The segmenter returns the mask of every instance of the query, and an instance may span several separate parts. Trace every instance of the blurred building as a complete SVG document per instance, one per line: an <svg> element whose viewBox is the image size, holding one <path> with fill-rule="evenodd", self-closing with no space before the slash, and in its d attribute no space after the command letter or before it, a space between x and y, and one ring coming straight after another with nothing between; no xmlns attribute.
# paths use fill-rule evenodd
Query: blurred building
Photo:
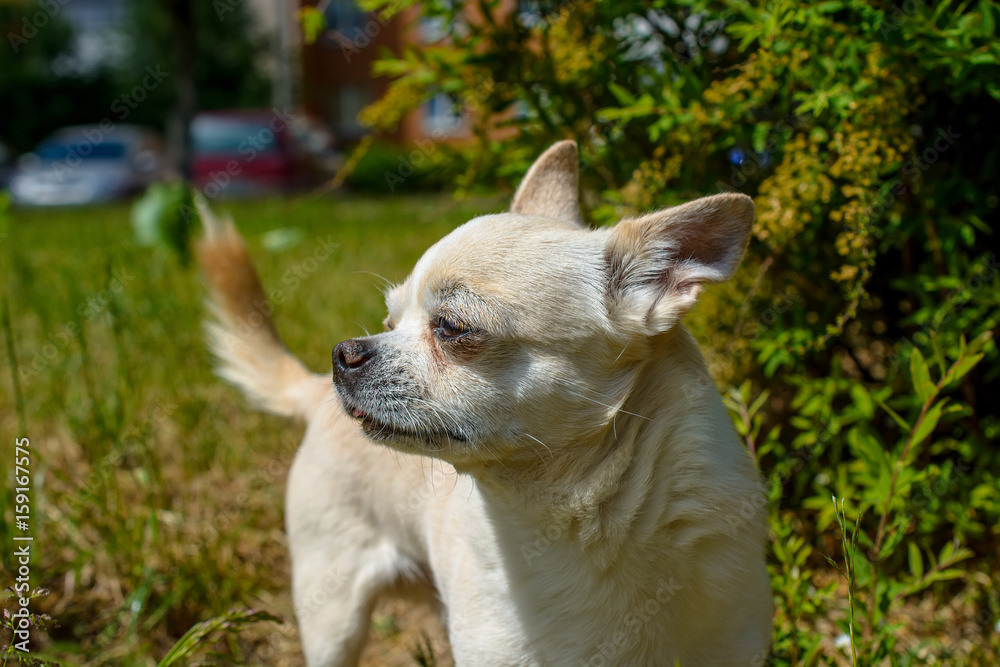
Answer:
<svg viewBox="0 0 1000 667"><path fill-rule="evenodd" d="M74 53L58 66L67 71L82 74L90 73L105 65L113 64L124 53L123 34L131 0L66 0L48 6L72 27L75 43ZM293 106L295 99L295 65L298 51L301 47L301 32L296 15L298 5L293 2L270 0L246 0L246 8L256 31L268 40L269 50L261 59L260 68L274 83L273 101L275 105L284 108ZM221 21L241 0L221 0L214 7Z"/></svg>
<svg viewBox="0 0 1000 667"><path fill-rule="evenodd" d="M72 26L75 43L73 55L57 65L65 71L87 74L113 62L116 58L121 56L124 47L121 30L125 21L128 0L74 0L70 2L50 4L56 14Z"/></svg>
<svg viewBox="0 0 1000 667"><path fill-rule="evenodd" d="M444 36L443 26L419 17L418 9L411 7L386 22L376 13L361 11L353 0L302 0L302 6L318 6L326 20L327 29L314 43L302 46L302 62L301 101L306 110L329 123L340 141L355 141L367 132L358 122L357 115L363 108L377 99L386 89L389 79L372 75L372 66L385 48L397 54L407 45L435 43ZM408 115L392 138L401 143L411 143L425 137L461 139L469 135L468 125L455 113L453 100L443 95L430 99L418 112Z"/></svg>
<svg viewBox="0 0 1000 667"><path fill-rule="evenodd" d="M256 29L268 38L270 50L267 56L261 64L264 72L273 81L273 104L281 109L294 107L296 92L295 88L297 55L302 45L301 32L297 16L298 3L283 0L248 0L247 7Z"/></svg>
<svg viewBox="0 0 1000 667"><path fill-rule="evenodd" d="M260 68L273 82L273 104L280 108L300 108L329 126L340 143L359 140L366 132L357 119L359 112L379 97L386 89L389 79L372 75L372 66L385 48L397 54L409 45L435 43L446 34L444 26L420 17L417 8L410 8L386 22L376 13L359 10L355 0L244 0L256 30L267 38L270 47L260 60ZM73 27L76 43L74 55L61 65L69 72L87 73L112 62L123 53L122 35L131 0L73 0L57 6L63 18ZM469 136L468 126L455 112L453 100L443 95L431 99L417 112L406 117L392 139L409 144L424 137L459 139ZM322 10L328 28L311 44L304 44L298 13L299 6L314 6ZM222 13L241 0L221 0Z"/></svg>

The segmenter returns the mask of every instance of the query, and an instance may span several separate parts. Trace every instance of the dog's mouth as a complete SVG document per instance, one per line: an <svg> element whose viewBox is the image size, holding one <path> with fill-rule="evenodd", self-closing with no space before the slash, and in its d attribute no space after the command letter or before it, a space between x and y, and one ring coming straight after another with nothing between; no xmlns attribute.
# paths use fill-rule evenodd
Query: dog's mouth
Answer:
<svg viewBox="0 0 1000 667"><path fill-rule="evenodd" d="M390 423L376 418L359 407L345 404L345 408L353 419L358 420L366 436L375 441L384 441L405 438L419 441L438 448L448 440L467 444L468 438L464 434L452 429L425 432L401 428Z"/></svg>

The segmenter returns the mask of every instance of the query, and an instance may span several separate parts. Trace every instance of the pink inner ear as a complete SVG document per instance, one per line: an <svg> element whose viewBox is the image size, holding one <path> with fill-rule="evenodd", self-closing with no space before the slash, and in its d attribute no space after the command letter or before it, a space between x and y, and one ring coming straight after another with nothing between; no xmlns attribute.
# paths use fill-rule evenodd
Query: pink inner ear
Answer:
<svg viewBox="0 0 1000 667"><path fill-rule="evenodd" d="M682 280L697 282L718 282L728 279L735 271L742 257L748 242L753 219L753 204L748 196L736 194L723 194L704 198L648 216L650 225L655 229L654 234L675 244L677 251L675 261Z"/></svg>
<svg viewBox="0 0 1000 667"><path fill-rule="evenodd" d="M749 238L753 217L753 204L745 195L726 194L703 198L680 206L655 212L639 218L620 222L612 232L606 251L609 293L618 307L643 309L632 314L645 317L646 324L656 331L666 331L694 304L704 284L723 281L729 278L738 266Z"/></svg>

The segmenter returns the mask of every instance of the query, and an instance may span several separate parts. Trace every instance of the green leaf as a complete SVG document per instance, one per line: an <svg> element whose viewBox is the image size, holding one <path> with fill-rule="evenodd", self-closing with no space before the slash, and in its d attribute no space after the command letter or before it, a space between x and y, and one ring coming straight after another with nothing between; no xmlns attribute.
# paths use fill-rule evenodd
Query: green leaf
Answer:
<svg viewBox="0 0 1000 667"><path fill-rule="evenodd" d="M326 20L324 14L315 7L302 7L298 14L304 37L306 44L311 44L315 42L319 36L326 28Z"/></svg>
<svg viewBox="0 0 1000 667"><path fill-rule="evenodd" d="M980 52L970 55L968 61L970 64L977 65L996 64L1000 59L996 55L986 52Z"/></svg>
<svg viewBox="0 0 1000 667"><path fill-rule="evenodd" d="M964 336L961 340L960 353L958 358L951 368L949 368L942 381L942 385L950 385L960 380L973 369L977 363L984 357L984 353L979 352L982 348L992 337L992 331L987 331L974 339L970 345L965 344Z"/></svg>
<svg viewBox="0 0 1000 667"><path fill-rule="evenodd" d="M185 664L190 664L190 658L194 656L197 651L208 643L212 636L220 632L228 633L237 632L247 625L263 622L281 622L280 619L266 612L248 609L232 609L221 615L195 625L179 639L158 664L158 667L167 667L185 660Z"/></svg>
<svg viewBox="0 0 1000 667"><path fill-rule="evenodd" d="M908 553L909 567L910 571L914 576L918 580L922 578L924 574L924 569L923 560L919 548L913 541L908 544Z"/></svg>
<svg viewBox="0 0 1000 667"><path fill-rule="evenodd" d="M608 121L621 119L626 120L661 113L661 110L653 107L651 98L645 97L638 101L636 105L622 108L614 107L610 107L599 109L596 113L598 120L604 121Z"/></svg>
<svg viewBox="0 0 1000 667"><path fill-rule="evenodd" d="M937 403L926 412L922 421L916 427L911 437L912 443L911 447L917 446L934 431L940 418L943 409L947 402L947 398Z"/></svg>
<svg viewBox="0 0 1000 667"><path fill-rule="evenodd" d="M751 418L755 416L769 396L770 392L764 389L761 393L748 408L748 416Z"/></svg>
<svg viewBox="0 0 1000 667"><path fill-rule="evenodd" d="M283 252L299 245L305 238L305 234L301 228L297 227L281 227L267 232L261 237L261 241L264 248L273 253Z"/></svg>
<svg viewBox="0 0 1000 667"><path fill-rule="evenodd" d="M865 387L859 383L851 385L849 392L853 402L858 411L864 418L869 419L873 417L875 407L871 396Z"/></svg>
<svg viewBox="0 0 1000 667"><path fill-rule="evenodd" d="M889 414L904 432L910 432L911 428L908 422L892 409L888 406L886 402L880 398L876 397L875 399L878 405Z"/></svg>
<svg viewBox="0 0 1000 667"><path fill-rule="evenodd" d="M951 580L965 577L967 573L961 569L954 568L928 574L924 581L926 583Z"/></svg>
<svg viewBox="0 0 1000 667"><path fill-rule="evenodd" d="M955 550L955 546L954 542L947 542L942 548L938 557L938 562L944 565L948 564L953 555Z"/></svg>
<svg viewBox="0 0 1000 667"><path fill-rule="evenodd" d="M980 0L978 8L981 17L980 30L980 34L991 38L994 36L995 24L993 13L993 3L986 0Z"/></svg>
<svg viewBox="0 0 1000 667"><path fill-rule="evenodd" d="M974 555L973 551L964 547L956 547L956 542L948 542L943 547L939 555L939 566L945 567L967 559Z"/></svg>
<svg viewBox="0 0 1000 667"><path fill-rule="evenodd" d="M936 393L936 388L930 377L929 370L922 354L917 348L913 348L910 359L910 366L911 380L922 405L925 403Z"/></svg>
<svg viewBox="0 0 1000 667"><path fill-rule="evenodd" d="M185 183L156 183L149 187L145 194L134 203L131 212L131 222L135 239L138 245L150 247L159 246L168 248L177 253L183 262L187 261L191 253L191 238L196 226L196 220L191 191Z"/></svg>
<svg viewBox="0 0 1000 667"><path fill-rule="evenodd" d="M766 141L768 134L771 130L772 124L768 122L760 122L755 125L752 133L751 144L754 151L758 153L764 152L766 145Z"/></svg>
<svg viewBox="0 0 1000 667"><path fill-rule="evenodd" d="M608 88L618 101L618 102L624 106L634 106L636 103L636 99L625 87L613 82L608 82Z"/></svg>

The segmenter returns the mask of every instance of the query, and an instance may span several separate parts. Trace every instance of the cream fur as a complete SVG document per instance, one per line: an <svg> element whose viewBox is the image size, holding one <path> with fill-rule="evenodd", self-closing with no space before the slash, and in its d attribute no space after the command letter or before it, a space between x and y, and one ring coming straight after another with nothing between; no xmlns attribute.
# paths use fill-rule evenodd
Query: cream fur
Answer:
<svg viewBox="0 0 1000 667"><path fill-rule="evenodd" d="M269 388L255 379L259 368L295 368L276 336L252 338L258 358L250 369L226 374L250 392L295 397L310 425L290 473L286 517L293 562L293 595L309 665L354 665L363 646L373 602L378 593L400 578L429 581L440 596L457 665L762 665L771 640L771 592L764 564L767 535L764 496L757 472L733 429L695 342L679 322L704 284L731 276L743 253L753 213L748 198L724 194L621 223L610 229L587 230L580 222L574 145L562 141L541 157L518 190L510 213L474 219L439 242L420 260L409 278L386 295L392 331L352 342L333 387L319 393L317 376L277 375ZM246 299L219 297L227 282L207 271L228 322L239 318ZM237 339L221 349L230 365L248 364ZM371 358L358 366L360 349L372 350Z"/></svg>

